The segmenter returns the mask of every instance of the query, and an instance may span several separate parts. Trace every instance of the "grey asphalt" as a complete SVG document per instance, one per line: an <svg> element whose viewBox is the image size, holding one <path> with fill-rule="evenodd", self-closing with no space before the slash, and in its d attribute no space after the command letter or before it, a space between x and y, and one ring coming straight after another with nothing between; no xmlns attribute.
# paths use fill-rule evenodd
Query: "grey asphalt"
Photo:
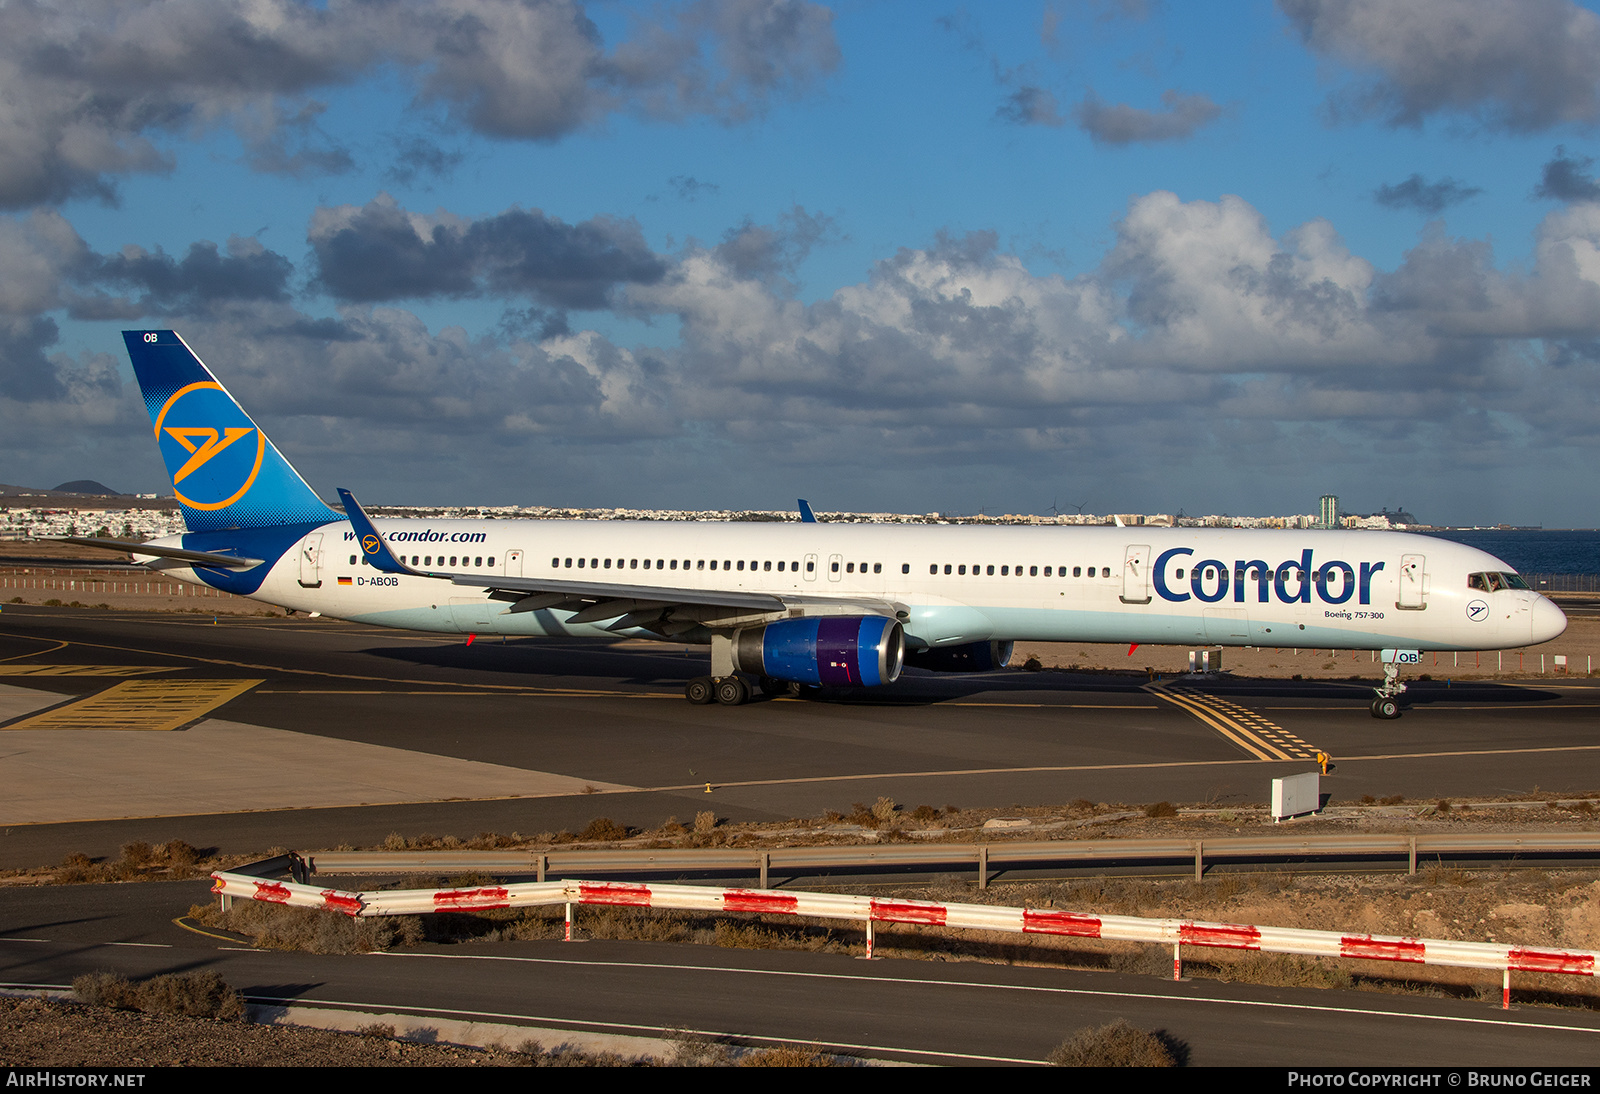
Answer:
<svg viewBox="0 0 1600 1094"><path fill-rule="evenodd" d="M62 779L98 764L114 770L70 801L69 823L34 823L63 815L55 792L51 811L14 810L0 834L0 867L49 863L72 851L108 856L130 839L182 840L226 851L374 843L390 834L577 831L599 815L642 828L709 809L730 820L806 817L887 796L906 806L1012 807L1070 801L1264 803L1272 776L1308 769L1307 761L1261 762L1195 718L1146 690L1144 676L1009 672L968 676L909 674L889 688L735 707L693 707L680 698L683 681L705 670L703 652L640 643L484 641L383 631L318 619L237 619L12 607L0 616L0 668L76 664L143 665L171 670L145 679L258 678L264 683L213 713L211 722L170 734L88 733L71 739L0 733L0 775L28 749L36 766L55 758ZM1223 678L1193 684L1259 714L1336 757L1324 788L1334 802L1399 794L1410 800L1526 793L1593 793L1600 738L1600 691L1584 683L1415 683L1406 717L1392 723L1371 719L1362 683ZM116 682L100 676L9 676L0 682L46 699L95 693ZM133 802L118 801L112 777L143 754L174 757ZM516 794L487 778L471 793L474 771L550 787ZM252 788L232 808L216 806L218 786L237 787L242 773ZM245 757L215 744L222 722L237 739L260 745ZM394 771L375 789L377 761Z"/></svg>

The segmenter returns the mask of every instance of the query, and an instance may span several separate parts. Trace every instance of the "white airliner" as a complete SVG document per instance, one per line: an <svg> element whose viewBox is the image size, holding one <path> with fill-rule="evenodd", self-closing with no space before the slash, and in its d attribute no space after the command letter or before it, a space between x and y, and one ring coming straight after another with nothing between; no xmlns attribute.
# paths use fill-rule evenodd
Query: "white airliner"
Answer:
<svg viewBox="0 0 1600 1094"><path fill-rule="evenodd" d="M1399 716L1400 666L1417 663L1421 651L1473 651L1520 647L1553 639L1566 628L1565 615L1491 554L1443 539L1384 532L1074 527L911 526L804 522L774 523L370 519L342 488L343 514L325 505L174 331L151 329L123 333L189 532L134 547L135 558L174 577L294 610L387 627L478 635L637 637L710 645L711 673L687 683L689 700L737 705L748 698L751 681L769 693L808 685L868 687L892 683L906 664L939 671L982 671L1004 666L1017 640L1383 650L1386 676L1371 707L1376 717ZM75 542L127 548L115 542L78 537Z"/></svg>

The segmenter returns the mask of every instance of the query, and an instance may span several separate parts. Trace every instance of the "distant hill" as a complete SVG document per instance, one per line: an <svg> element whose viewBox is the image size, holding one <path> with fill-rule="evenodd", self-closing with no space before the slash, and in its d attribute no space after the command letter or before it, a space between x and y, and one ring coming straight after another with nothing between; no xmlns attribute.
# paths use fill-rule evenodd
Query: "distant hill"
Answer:
<svg viewBox="0 0 1600 1094"><path fill-rule="evenodd" d="M0 504L36 507L58 507L94 509L142 509L169 510L177 508L178 504L174 497L144 498L114 492L100 483L92 480L77 480L51 490L0 483Z"/></svg>
<svg viewBox="0 0 1600 1094"><path fill-rule="evenodd" d="M54 492L104 496L123 496L117 491L113 490L94 480L74 480L54 487Z"/></svg>

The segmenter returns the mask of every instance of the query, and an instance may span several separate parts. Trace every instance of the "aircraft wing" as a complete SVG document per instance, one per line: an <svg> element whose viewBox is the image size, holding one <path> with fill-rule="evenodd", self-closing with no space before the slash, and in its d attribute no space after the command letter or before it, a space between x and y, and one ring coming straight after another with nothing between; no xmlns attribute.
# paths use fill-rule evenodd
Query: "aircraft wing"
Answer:
<svg viewBox="0 0 1600 1094"><path fill-rule="evenodd" d="M736 625L738 618L800 609L807 615L844 608L867 614L896 617L896 606L869 598L837 598L808 595L783 596L750 591L686 588L591 580L579 580L421 570L409 566L392 553L354 497L345 489L338 490L367 561L380 571L447 580L456 585L489 589L490 598L510 602L509 613L554 609L575 612L569 622L590 623L614 619L671 635L698 626Z"/></svg>

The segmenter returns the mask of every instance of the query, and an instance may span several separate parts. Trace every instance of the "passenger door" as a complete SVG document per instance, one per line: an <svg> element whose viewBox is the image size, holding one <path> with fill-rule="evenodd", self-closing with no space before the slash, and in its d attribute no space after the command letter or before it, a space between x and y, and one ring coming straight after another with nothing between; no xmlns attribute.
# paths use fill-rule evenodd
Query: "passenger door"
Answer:
<svg viewBox="0 0 1600 1094"><path fill-rule="evenodd" d="M1130 545L1126 548L1122 574L1123 584L1121 598L1122 602L1128 604L1148 604L1152 600L1150 568L1151 547L1147 545Z"/></svg>
<svg viewBox="0 0 1600 1094"><path fill-rule="evenodd" d="M306 588L319 588L321 584L320 570L321 566L323 533L313 533L304 538L299 549L299 584Z"/></svg>
<svg viewBox="0 0 1600 1094"><path fill-rule="evenodd" d="M1426 608L1427 577L1425 570L1425 559L1423 555L1408 554L1402 556L1398 576L1398 595L1396 607L1403 610L1422 610Z"/></svg>

